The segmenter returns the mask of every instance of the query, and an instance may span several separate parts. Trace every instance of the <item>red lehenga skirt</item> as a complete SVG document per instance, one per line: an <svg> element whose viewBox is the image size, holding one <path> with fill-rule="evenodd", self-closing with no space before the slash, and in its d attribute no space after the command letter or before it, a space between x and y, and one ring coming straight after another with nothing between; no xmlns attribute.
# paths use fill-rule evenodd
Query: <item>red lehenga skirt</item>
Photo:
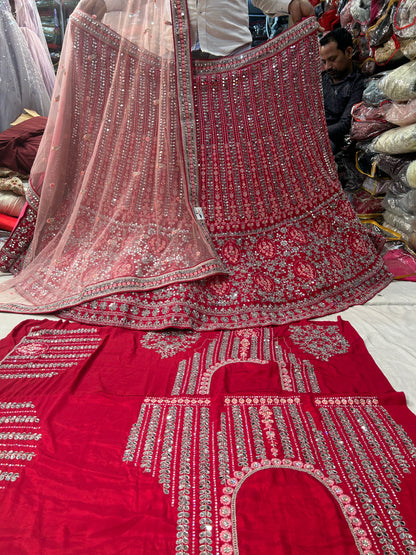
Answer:
<svg viewBox="0 0 416 555"><path fill-rule="evenodd" d="M155 279L151 272L143 278L141 265L154 236L144 236L140 224L144 211L121 212L113 230L106 227L104 239L95 250L84 237L89 231L88 219L81 226L67 217L60 220L60 210L44 220L55 229L44 241L47 250L62 233L71 233L71 248L66 251L58 245L48 255L48 265L42 265L42 250L35 256L21 264L31 238L38 202L36 187L31 190L26 214L0 254L3 269L19 273L15 286L20 300L2 296L0 310L28 313L56 312L59 316L80 322L127 327L135 329L190 328L204 330L281 324L332 313L367 301L392 280L383 263L378 240L361 225L340 186L327 135L321 93L316 24L311 18L248 53L217 60L187 62L181 42L176 50L176 83L180 136L175 136L188 180L187 203L196 213L191 215L193 234L198 228L205 252L188 240L185 250L191 261L184 273L176 264L182 253L177 244L174 257L166 256L166 237L172 238L175 224L165 199L158 203L167 211L165 234L154 247L152 257L156 260L158 249L165 254L162 271ZM93 222L119 208L119 197L137 176L120 141L116 145L120 162L111 198L107 193L105 203L98 202L101 183L108 185L108 175L102 156L86 182L81 161L97 155L97 136L105 146L106 133L96 131L106 117L106 101L90 106L83 96L78 102L67 142L77 157L65 160L70 170L63 187L62 203L69 202ZM82 57L83 84L102 97L102 81L96 82L97 51L119 81L140 71L133 46L123 50L125 63L110 63L120 40L116 33L78 10L73 14L69 32L76 47L71 53L72 58ZM50 157L63 156L50 139ZM118 231L125 218L131 218L122 239ZM129 149L135 149L135 141L125 134ZM118 90L119 102L132 91ZM120 178L124 163L130 169ZM130 151L131 158L143 151ZM158 154L149 150L147 159ZM66 291L59 287L65 279Z"/></svg>

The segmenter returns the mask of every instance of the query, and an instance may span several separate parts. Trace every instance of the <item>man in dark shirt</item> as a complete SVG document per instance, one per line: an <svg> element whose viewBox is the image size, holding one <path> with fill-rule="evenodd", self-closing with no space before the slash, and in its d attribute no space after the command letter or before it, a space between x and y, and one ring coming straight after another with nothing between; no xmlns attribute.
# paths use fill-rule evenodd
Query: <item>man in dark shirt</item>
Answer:
<svg viewBox="0 0 416 555"><path fill-rule="evenodd" d="M353 105L361 101L364 88L364 77L354 68L352 58L353 53L352 38L349 32L343 28L339 28L327 33L320 41L320 54L323 64L322 80L325 112L325 116L332 150L335 154L342 147L345 137L349 132L351 124L351 109Z"/></svg>

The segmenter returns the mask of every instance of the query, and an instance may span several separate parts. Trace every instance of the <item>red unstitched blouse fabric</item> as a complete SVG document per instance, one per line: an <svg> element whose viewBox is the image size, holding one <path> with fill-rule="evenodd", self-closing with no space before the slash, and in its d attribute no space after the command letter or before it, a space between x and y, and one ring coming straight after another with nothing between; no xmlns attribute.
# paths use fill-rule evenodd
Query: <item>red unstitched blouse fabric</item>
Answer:
<svg viewBox="0 0 416 555"><path fill-rule="evenodd" d="M407 409L403 394L395 392L375 364L355 330L347 322L301 323L286 326L214 332L136 332L118 328L82 326L62 321L27 320L0 343L0 553L60 554L89 553L97 554L198 553L284 554L379 553L386 538L399 554L412 544L415 532L415 465L416 417Z"/></svg>

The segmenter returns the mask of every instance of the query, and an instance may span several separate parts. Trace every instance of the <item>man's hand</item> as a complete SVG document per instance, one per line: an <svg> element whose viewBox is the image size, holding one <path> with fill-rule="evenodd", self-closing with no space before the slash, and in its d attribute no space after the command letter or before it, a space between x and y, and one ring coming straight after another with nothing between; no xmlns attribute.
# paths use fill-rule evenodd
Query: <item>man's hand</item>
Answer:
<svg viewBox="0 0 416 555"><path fill-rule="evenodd" d="M93 16L100 20L102 19L106 12L106 6L104 0L82 0L79 5L79 8L83 11Z"/></svg>

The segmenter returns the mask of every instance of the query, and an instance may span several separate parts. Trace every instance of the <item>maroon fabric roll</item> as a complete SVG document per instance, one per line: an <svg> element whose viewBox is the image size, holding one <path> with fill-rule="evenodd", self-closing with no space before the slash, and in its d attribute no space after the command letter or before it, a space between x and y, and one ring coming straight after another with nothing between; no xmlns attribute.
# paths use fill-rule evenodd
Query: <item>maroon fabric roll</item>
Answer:
<svg viewBox="0 0 416 555"><path fill-rule="evenodd" d="M27 174L30 173L44 130L46 124L47 118L42 116L38 116L26 120L0 133L0 166L4 166L15 171Z"/></svg>

